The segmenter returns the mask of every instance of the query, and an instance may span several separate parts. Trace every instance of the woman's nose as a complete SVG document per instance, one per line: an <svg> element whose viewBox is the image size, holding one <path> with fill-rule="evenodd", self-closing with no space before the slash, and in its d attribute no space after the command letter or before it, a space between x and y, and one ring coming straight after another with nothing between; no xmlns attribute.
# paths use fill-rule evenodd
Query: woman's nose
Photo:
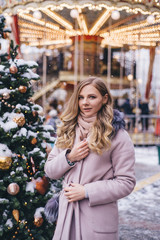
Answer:
<svg viewBox="0 0 160 240"><path fill-rule="evenodd" d="M88 104L88 99L86 98L83 99L83 104Z"/></svg>

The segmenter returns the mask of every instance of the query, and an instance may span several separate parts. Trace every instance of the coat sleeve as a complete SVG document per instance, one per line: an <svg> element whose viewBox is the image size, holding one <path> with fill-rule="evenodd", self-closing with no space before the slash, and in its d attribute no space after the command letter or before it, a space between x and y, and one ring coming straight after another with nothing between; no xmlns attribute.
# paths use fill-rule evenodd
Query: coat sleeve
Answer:
<svg viewBox="0 0 160 240"><path fill-rule="evenodd" d="M66 153L67 149L65 150L58 149L54 144L54 146L52 150L49 154L46 162L44 168L44 170L48 177L52 179L59 179L64 176L65 173L71 169L75 165L71 166L69 165L66 158Z"/></svg>
<svg viewBox="0 0 160 240"><path fill-rule="evenodd" d="M132 142L128 134L125 130L119 130L119 131L116 136L112 143L111 152L110 157L111 155L111 160L113 169L113 173L114 175L113 179L106 179L86 184L85 185L85 189L87 190L89 198L89 205L92 206L98 205L105 204L116 201L119 199L124 197L130 194L134 188L135 184L135 175L134 171L135 157L134 147Z"/></svg>

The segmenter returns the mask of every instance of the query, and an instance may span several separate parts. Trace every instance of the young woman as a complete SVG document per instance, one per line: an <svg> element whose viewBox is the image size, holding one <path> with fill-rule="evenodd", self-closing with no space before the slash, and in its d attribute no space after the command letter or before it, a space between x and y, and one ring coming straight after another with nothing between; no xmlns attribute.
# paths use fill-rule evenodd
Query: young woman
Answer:
<svg viewBox="0 0 160 240"><path fill-rule="evenodd" d="M63 188L59 201L59 213L55 232L53 238L55 240L118 240L118 213L117 200L126 196L131 193L135 185L134 165L135 159L133 145L129 136L124 129L124 121L121 115L118 111L112 109L112 99L106 84L101 78L91 77L86 80L80 82L73 94L64 112L61 116L62 123L58 130L58 137L55 145L48 157L45 167L45 171L49 178L54 179L59 179L64 176Z"/></svg>

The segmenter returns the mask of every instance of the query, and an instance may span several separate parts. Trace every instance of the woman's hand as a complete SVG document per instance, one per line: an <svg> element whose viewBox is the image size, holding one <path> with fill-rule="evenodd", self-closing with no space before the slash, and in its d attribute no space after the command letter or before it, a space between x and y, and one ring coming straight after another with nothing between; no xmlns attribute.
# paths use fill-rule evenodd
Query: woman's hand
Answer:
<svg viewBox="0 0 160 240"><path fill-rule="evenodd" d="M71 182L70 187L68 187L64 188L65 193L63 194L67 197L68 201L68 202L72 202L84 199L85 197L85 189L83 185L74 183L72 183Z"/></svg>
<svg viewBox="0 0 160 240"><path fill-rule="evenodd" d="M51 145L49 144L46 145L46 150L47 156L48 156L52 149Z"/></svg>
<svg viewBox="0 0 160 240"><path fill-rule="evenodd" d="M67 154L67 157L70 162L79 161L80 161L86 157L87 157L89 153L89 149L88 144L86 140L84 140L74 146L71 151L71 152Z"/></svg>

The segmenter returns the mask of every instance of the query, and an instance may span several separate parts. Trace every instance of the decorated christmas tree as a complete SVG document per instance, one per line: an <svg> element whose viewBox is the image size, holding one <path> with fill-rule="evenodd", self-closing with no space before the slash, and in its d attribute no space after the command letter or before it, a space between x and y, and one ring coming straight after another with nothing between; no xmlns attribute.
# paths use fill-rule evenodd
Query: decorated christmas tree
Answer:
<svg viewBox="0 0 160 240"><path fill-rule="evenodd" d="M18 46L14 47L13 41L11 41L9 53L0 54L0 217L0 240L10 239L22 240L50 240L53 235L55 225L47 222L44 213L44 208L47 202L54 194L55 186L59 186L60 182L50 182L44 172L44 164L47 158L47 144L55 142L50 136L50 132L53 131L51 126L44 125L44 117L42 116L43 108L31 101L33 93L31 80L39 80L39 76L34 71L37 65L34 61L26 61L17 58ZM5 29L5 18L0 14L0 38L5 38L8 29Z"/></svg>

